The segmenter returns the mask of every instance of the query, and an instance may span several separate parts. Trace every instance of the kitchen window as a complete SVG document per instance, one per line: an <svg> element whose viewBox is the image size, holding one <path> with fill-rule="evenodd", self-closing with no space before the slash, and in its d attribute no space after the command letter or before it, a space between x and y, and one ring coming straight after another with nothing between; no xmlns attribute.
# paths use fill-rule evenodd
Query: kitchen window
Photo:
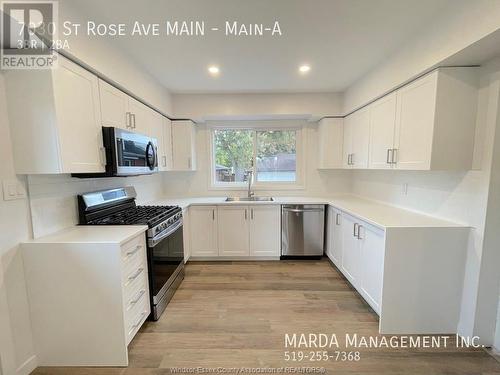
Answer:
<svg viewBox="0 0 500 375"><path fill-rule="evenodd" d="M241 188L247 186L251 173L253 173L253 188L300 188L302 183L301 158L302 131L300 127L288 128L275 127L267 128L213 127L211 131L211 144L212 148L211 167L211 172L212 187L219 188Z"/></svg>

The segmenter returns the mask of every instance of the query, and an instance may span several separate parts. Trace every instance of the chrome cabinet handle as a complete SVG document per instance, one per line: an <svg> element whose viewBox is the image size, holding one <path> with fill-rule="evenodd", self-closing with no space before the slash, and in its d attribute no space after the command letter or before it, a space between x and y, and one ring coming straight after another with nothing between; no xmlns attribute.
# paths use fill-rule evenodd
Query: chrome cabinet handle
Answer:
<svg viewBox="0 0 500 375"><path fill-rule="evenodd" d="M132 275L128 277L128 279L129 283L135 280L144 270L144 268L140 267L142 268L140 268Z"/></svg>
<svg viewBox="0 0 500 375"><path fill-rule="evenodd" d="M338 225L340 225L340 215L341 214L337 213L336 216L335 224Z"/></svg>
<svg viewBox="0 0 500 375"><path fill-rule="evenodd" d="M354 155L356 154L352 153L351 156L351 165L355 165L354 159Z"/></svg>
<svg viewBox="0 0 500 375"><path fill-rule="evenodd" d="M215 209L212 209L212 218L214 222L215 219Z"/></svg>
<svg viewBox="0 0 500 375"><path fill-rule="evenodd" d="M106 160L105 147L101 147L103 146L99 147L99 155L100 163L102 166L106 166Z"/></svg>
<svg viewBox="0 0 500 375"><path fill-rule="evenodd" d="M145 290L143 289L138 293L137 297L129 302L129 305L132 306L136 304L140 301L142 297L145 293Z"/></svg>
<svg viewBox="0 0 500 375"><path fill-rule="evenodd" d="M167 165L167 160L166 156L162 156L162 161L163 167L166 167Z"/></svg>
<svg viewBox="0 0 500 375"><path fill-rule="evenodd" d="M392 164L393 156L393 149L387 149L387 153L386 162L388 164Z"/></svg>
<svg viewBox="0 0 500 375"><path fill-rule="evenodd" d="M392 148L392 156L391 163L393 164L397 164L398 160L397 162L398 151L400 150L394 148L393 150Z"/></svg>
<svg viewBox="0 0 500 375"><path fill-rule="evenodd" d="M137 128L136 127L136 115L134 113L130 113L130 119L131 117L130 126L133 129Z"/></svg>
<svg viewBox="0 0 500 375"><path fill-rule="evenodd" d="M192 161L190 156L188 159L188 169L191 169L192 167Z"/></svg>
<svg viewBox="0 0 500 375"><path fill-rule="evenodd" d="M136 323L134 323L131 327L130 332L129 330L129 335L138 327L139 327L142 321L146 314L146 311L142 312L139 318Z"/></svg>
<svg viewBox="0 0 500 375"><path fill-rule="evenodd" d="M358 223L354 223L353 230L353 237L357 237L357 233L356 229L357 229L359 225Z"/></svg>
<svg viewBox="0 0 500 375"><path fill-rule="evenodd" d="M245 220L247 220L247 209L245 209Z"/></svg>
<svg viewBox="0 0 500 375"><path fill-rule="evenodd" d="M254 211L252 207L251 209L251 220L255 219L254 218Z"/></svg>
<svg viewBox="0 0 500 375"><path fill-rule="evenodd" d="M358 231L357 236L358 240L364 239L361 236L361 229L364 228L362 225L358 225Z"/></svg>
<svg viewBox="0 0 500 375"><path fill-rule="evenodd" d="M126 253L127 258L133 255L139 251L142 247L142 245L137 245L135 249L131 251Z"/></svg>
<svg viewBox="0 0 500 375"><path fill-rule="evenodd" d="M348 154L347 164L350 165L351 165L351 155L353 154Z"/></svg>
<svg viewBox="0 0 500 375"><path fill-rule="evenodd" d="M126 128L130 128L132 127L131 122L131 112L126 112L126 117L125 122Z"/></svg>

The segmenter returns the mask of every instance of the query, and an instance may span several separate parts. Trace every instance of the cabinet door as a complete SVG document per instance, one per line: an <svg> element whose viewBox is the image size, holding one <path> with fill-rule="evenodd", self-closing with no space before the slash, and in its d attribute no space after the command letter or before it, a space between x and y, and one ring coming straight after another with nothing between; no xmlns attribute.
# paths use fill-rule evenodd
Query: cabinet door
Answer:
<svg viewBox="0 0 500 375"><path fill-rule="evenodd" d="M352 151L352 138L353 128L354 124L352 114L344 119L343 138L343 149L342 153L343 157L343 168L351 168L350 162Z"/></svg>
<svg viewBox="0 0 500 375"><path fill-rule="evenodd" d="M349 215L345 214L342 217L342 246L343 250L342 257L341 270L354 287L358 287L360 270L360 252L359 241L355 235L357 232L357 226L358 224L355 218Z"/></svg>
<svg viewBox="0 0 500 375"><path fill-rule="evenodd" d="M250 216L250 256L272 256L276 257L280 256L280 206L276 205L272 205L266 206L261 205L257 206L249 206Z"/></svg>
<svg viewBox="0 0 500 375"><path fill-rule="evenodd" d="M54 94L61 157L62 173L92 173L105 172L105 163L103 150L98 80L96 76L67 59L61 58L59 67L53 71Z"/></svg>
<svg viewBox="0 0 500 375"><path fill-rule="evenodd" d="M173 170L196 170L194 155L195 156L194 150L195 146L195 135L194 124L190 121L172 121L172 148Z"/></svg>
<svg viewBox="0 0 500 375"><path fill-rule="evenodd" d="M392 150L394 147L394 139L396 116L396 109L397 97L395 92L371 104L369 108L370 112L370 146L369 169L388 169L392 168Z"/></svg>
<svg viewBox="0 0 500 375"><path fill-rule="evenodd" d="M361 223L359 228L360 236L361 270L360 276L361 280L361 293L365 299L372 307L376 312L380 314L380 307L382 291L384 255L385 247L385 238L384 231L367 224Z"/></svg>
<svg viewBox="0 0 500 375"><path fill-rule="evenodd" d="M344 141L343 130L343 119L339 118L325 118L320 121L318 128L319 158L318 169L331 169L342 168L343 164L343 145Z"/></svg>
<svg viewBox="0 0 500 375"><path fill-rule="evenodd" d="M150 114L150 126L151 124L150 132L150 136L156 140L157 150L158 167L160 171L166 170L166 151L164 142L165 138L164 133L165 129L164 125L163 116L156 112L151 110L149 114Z"/></svg>
<svg viewBox="0 0 500 375"><path fill-rule="evenodd" d="M172 170L173 167L172 162L172 129L171 120L165 117L162 117L163 127L164 129L163 134L164 138L163 142L164 150L164 160L161 160L162 170Z"/></svg>
<svg viewBox="0 0 500 375"><path fill-rule="evenodd" d="M140 102L130 97L129 98L129 110L131 114L131 123L133 131L141 134L150 136L151 134L152 126L151 121L153 117L152 114L153 110L148 107Z"/></svg>
<svg viewBox="0 0 500 375"><path fill-rule="evenodd" d="M330 206L328 208L328 221L327 244L327 249L326 251L328 256L336 266L340 268L342 264L342 215L340 211Z"/></svg>
<svg viewBox="0 0 500 375"><path fill-rule="evenodd" d="M191 206L189 210L190 247L192 256L218 256L217 231L217 206Z"/></svg>
<svg viewBox="0 0 500 375"><path fill-rule="evenodd" d="M185 208L182 212L183 218L183 235L184 257L184 262L186 263L189 259L191 254L190 235L190 226L189 209Z"/></svg>
<svg viewBox="0 0 500 375"><path fill-rule="evenodd" d="M368 168L369 148L369 138L370 134L369 121L369 107L364 109L360 110L351 115L352 119L352 132L351 136L352 140L352 155L351 160L352 168L357 168L359 169Z"/></svg>
<svg viewBox="0 0 500 375"><path fill-rule="evenodd" d="M249 226L250 214L247 206L218 206L218 232L219 256L249 256Z"/></svg>
<svg viewBox="0 0 500 375"><path fill-rule="evenodd" d="M128 108L129 99L128 95L116 88L110 85L103 80L99 80L99 89L101 110L102 124L103 126L112 127L117 127L122 129L131 130Z"/></svg>
<svg viewBox="0 0 500 375"><path fill-rule="evenodd" d="M430 169L434 124L437 82L437 71L420 79L407 86L403 87L397 92L398 110L397 109L395 142L396 154L396 168L400 169L421 170L425 170Z"/></svg>

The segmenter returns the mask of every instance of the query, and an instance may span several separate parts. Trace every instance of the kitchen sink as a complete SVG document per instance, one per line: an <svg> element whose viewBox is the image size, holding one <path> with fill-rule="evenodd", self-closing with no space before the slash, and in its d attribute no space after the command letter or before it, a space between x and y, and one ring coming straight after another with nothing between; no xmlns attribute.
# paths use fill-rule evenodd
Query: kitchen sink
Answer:
<svg viewBox="0 0 500 375"><path fill-rule="evenodd" d="M254 196L250 197L228 197L226 198L226 202L246 201L274 201L273 197L261 196Z"/></svg>

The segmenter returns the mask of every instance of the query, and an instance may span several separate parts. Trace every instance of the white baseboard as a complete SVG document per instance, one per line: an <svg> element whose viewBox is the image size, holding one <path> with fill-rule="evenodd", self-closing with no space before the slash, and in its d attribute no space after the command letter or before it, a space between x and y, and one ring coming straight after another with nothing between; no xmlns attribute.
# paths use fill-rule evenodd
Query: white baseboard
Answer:
<svg viewBox="0 0 500 375"><path fill-rule="evenodd" d="M37 366L37 359L36 355L29 357L21 366L20 365L16 371L16 375L29 375Z"/></svg>

